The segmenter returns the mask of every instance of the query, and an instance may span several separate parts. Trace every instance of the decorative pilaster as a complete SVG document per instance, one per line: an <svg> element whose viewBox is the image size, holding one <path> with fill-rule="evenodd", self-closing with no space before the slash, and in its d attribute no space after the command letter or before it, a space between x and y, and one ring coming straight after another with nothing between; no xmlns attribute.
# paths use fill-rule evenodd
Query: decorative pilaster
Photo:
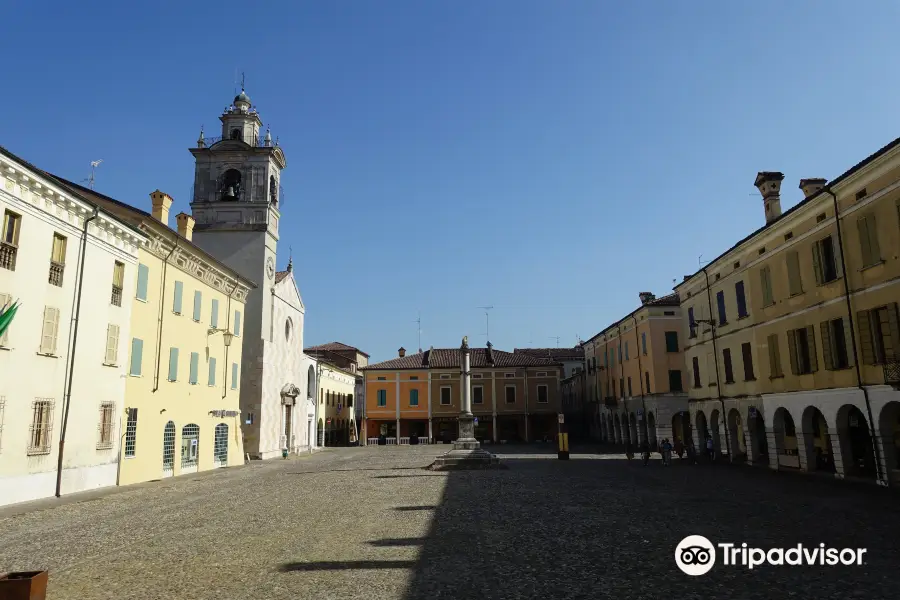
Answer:
<svg viewBox="0 0 900 600"><path fill-rule="evenodd" d="M428 383L427 394L428 422L428 434L429 442L433 442L432 414L432 374L433 373L429 372L427 378Z"/></svg>
<svg viewBox="0 0 900 600"><path fill-rule="evenodd" d="M399 445L399 439L401 436L400 425L401 427L400 416L400 385L401 377L400 372L397 372L395 377L396 395L396 405L395 409L396 423L396 434L397 442Z"/></svg>

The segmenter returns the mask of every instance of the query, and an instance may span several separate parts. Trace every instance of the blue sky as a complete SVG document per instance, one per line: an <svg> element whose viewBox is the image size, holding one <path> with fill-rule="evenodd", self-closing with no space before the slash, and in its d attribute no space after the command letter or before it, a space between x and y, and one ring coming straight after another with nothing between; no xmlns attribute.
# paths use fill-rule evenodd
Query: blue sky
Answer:
<svg viewBox="0 0 900 600"><path fill-rule="evenodd" d="M562 345L587 338L637 305L640 290L666 294L675 280L696 270L699 254L711 259L763 223L762 203L752 183L757 170L784 171L783 208L798 202L800 177L834 177L900 134L896 54L897 3L871 1L862 9L840 1L685 2L336 0L327 2L159 2L140 9L128 3L16 3L15 16L0 25L0 48L7 60L2 145L42 167L76 181L88 177L90 160L104 159L95 184L99 191L145 208L156 187L175 197L175 211L187 210L194 165L189 151L203 124L208 135L217 135L218 116L234 95L235 72L246 71L247 91L288 156L278 268L284 268L291 245L299 284L307 307L306 344L338 340L358 346L378 360L394 357L397 347L416 348L416 315L422 313L422 346L455 347L463 335L483 345L486 319L477 306L492 305L490 331L495 347Z"/></svg>

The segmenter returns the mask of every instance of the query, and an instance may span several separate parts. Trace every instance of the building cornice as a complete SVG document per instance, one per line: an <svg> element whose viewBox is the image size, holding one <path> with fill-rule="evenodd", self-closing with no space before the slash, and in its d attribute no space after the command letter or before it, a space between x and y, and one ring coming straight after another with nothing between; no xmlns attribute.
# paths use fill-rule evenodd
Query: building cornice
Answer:
<svg viewBox="0 0 900 600"><path fill-rule="evenodd" d="M4 190L13 197L61 220L76 228L82 228L86 218L93 214L95 205L53 184L47 178L0 153L0 171L2 175ZM127 253L136 255L139 248L148 240L145 235L106 212L99 210L97 218L88 224L89 234Z"/></svg>

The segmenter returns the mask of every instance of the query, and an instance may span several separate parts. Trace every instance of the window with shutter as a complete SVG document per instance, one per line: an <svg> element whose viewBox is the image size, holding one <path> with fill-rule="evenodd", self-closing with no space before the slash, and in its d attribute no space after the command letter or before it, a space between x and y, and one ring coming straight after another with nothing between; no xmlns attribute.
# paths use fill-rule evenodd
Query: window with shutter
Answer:
<svg viewBox="0 0 900 600"><path fill-rule="evenodd" d="M872 330L870 319L870 311L862 310L864 311L858 311L857 316L860 340L860 347L863 363L871 365L876 363L876 359L874 350Z"/></svg>
<svg viewBox="0 0 900 600"><path fill-rule="evenodd" d="M419 390L415 389L410 390L409 404L412 408L418 406L419 402ZM478 398L478 394L474 391L482 389L477 386L473 390L473 403L480 403L480 400Z"/></svg>
<svg viewBox="0 0 900 600"><path fill-rule="evenodd" d="M183 282L175 280L174 285L173 312L180 315L182 312L183 283Z"/></svg>
<svg viewBox="0 0 900 600"><path fill-rule="evenodd" d="M241 335L242 317L242 313L236 310L234 316L234 324L233 331L234 335L238 337Z"/></svg>
<svg viewBox="0 0 900 600"><path fill-rule="evenodd" d="M138 408L131 408L127 410L126 432L125 436L124 453L127 458L134 457L136 452L136 433L138 413Z"/></svg>
<svg viewBox="0 0 900 600"><path fill-rule="evenodd" d="M734 383L733 368L731 354L731 350L727 348L723 350L723 360L725 376L725 383Z"/></svg>
<svg viewBox="0 0 900 600"><path fill-rule="evenodd" d="M716 300L718 312L718 319L719 325L726 325L727 323L725 300L723 291L716 292Z"/></svg>
<svg viewBox="0 0 900 600"><path fill-rule="evenodd" d="M788 337L789 357L792 374L796 375L800 374L797 356L797 349L796 330L789 330L787 333Z"/></svg>
<svg viewBox="0 0 900 600"><path fill-rule="evenodd" d="M173 382L177 380L178 367L178 363L179 349L175 347L170 347L169 359L168 380L169 381Z"/></svg>
<svg viewBox="0 0 900 600"><path fill-rule="evenodd" d="M208 386L216 386L216 358L210 356L209 361Z"/></svg>
<svg viewBox="0 0 900 600"><path fill-rule="evenodd" d="M696 333L696 324L694 312L694 308L690 307L688 310L689 330L689 338L695 338L697 334Z"/></svg>
<svg viewBox="0 0 900 600"><path fill-rule="evenodd" d="M679 351L678 336L677 331L665 331L666 352L671 353L675 353Z"/></svg>
<svg viewBox="0 0 900 600"><path fill-rule="evenodd" d="M57 345L59 314L59 309L47 306L44 310L43 326L42 331L40 349L40 354L52 355L56 355Z"/></svg>
<svg viewBox="0 0 900 600"><path fill-rule="evenodd" d="M753 365L752 347L750 343L743 343L741 347L744 371L744 381L755 381L755 375Z"/></svg>
<svg viewBox="0 0 900 600"><path fill-rule="evenodd" d="M199 358L199 353L193 352L190 355L189 380L189 384L196 385L198 382Z"/></svg>
<svg viewBox="0 0 900 600"><path fill-rule="evenodd" d="M147 301L148 295L149 273L149 267L143 264L139 264L138 269L136 297L138 300Z"/></svg>
<svg viewBox="0 0 900 600"><path fill-rule="evenodd" d="M699 358L695 356L692 358L693 382L693 388L701 388L700 370L699 363Z"/></svg>
<svg viewBox="0 0 900 600"><path fill-rule="evenodd" d="M647 354L647 342L646 333L642 333L641 336L642 350L642 354L646 356Z"/></svg>
<svg viewBox="0 0 900 600"><path fill-rule="evenodd" d="M818 363L815 340L815 327L811 325L805 328L806 334L806 338L808 349L808 360L809 368L808 372L811 373L818 371Z"/></svg>
<svg viewBox="0 0 900 600"><path fill-rule="evenodd" d="M647 394L651 394L652 393L650 383L650 376L649 372L645 372L645 389Z"/></svg>
<svg viewBox="0 0 900 600"><path fill-rule="evenodd" d="M865 267L874 265L881 261L880 251L875 220L874 215L870 214L859 218L857 222L863 265Z"/></svg>
<svg viewBox="0 0 900 600"><path fill-rule="evenodd" d="M202 291L195 291L194 297L193 316L193 320L197 322L201 321L202 305Z"/></svg>
<svg viewBox="0 0 900 600"><path fill-rule="evenodd" d="M789 292L792 297L803 293L802 280L800 269L799 257L799 253L795 251L787 252L786 258L789 284Z"/></svg>
<svg viewBox="0 0 900 600"><path fill-rule="evenodd" d="M135 376L140 376L142 373L142 356L143 340L138 338L133 338L132 341L130 370L130 375Z"/></svg>
<svg viewBox="0 0 900 600"><path fill-rule="evenodd" d="M231 382L231 389L238 389L238 363L232 363Z"/></svg>
<svg viewBox="0 0 900 600"><path fill-rule="evenodd" d="M762 303L765 308L774 304L774 298L771 279L771 271L769 266L766 266L760 269L760 273L762 296Z"/></svg>
<svg viewBox="0 0 900 600"><path fill-rule="evenodd" d="M768 336L767 341L770 364L770 378L782 377L783 373L781 365L779 342L778 341L778 334L772 334Z"/></svg>
<svg viewBox="0 0 900 600"><path fill-rule="evenodd" d="M213 329L218 327L218 299L213 299L211 303L211 317L210 324Z"/></svg>
<svg viewBox="0 0 900 600"><path fill-rule="evenodd" d="M5 307L12 306L12 295L4 293L0 293L0 309L3 309ZM0 337L0 347L9 347L9 332L12 326L11 323Z"/></svg>
<svg viewBox="0 0 900 600"><path fill-rule="evenodd" d="M735 285L735 292L738 314L739 319L749 316L747 308L744 285L744 281L738 281Z"/></svg>
<svg viewBox="0 0 900 600"><path fill-rule="evenodd" d="M114 366L118 364L118 350L119 330L119 326L115 324L109 324L108 327L106 345L105 364Z"/></svg>

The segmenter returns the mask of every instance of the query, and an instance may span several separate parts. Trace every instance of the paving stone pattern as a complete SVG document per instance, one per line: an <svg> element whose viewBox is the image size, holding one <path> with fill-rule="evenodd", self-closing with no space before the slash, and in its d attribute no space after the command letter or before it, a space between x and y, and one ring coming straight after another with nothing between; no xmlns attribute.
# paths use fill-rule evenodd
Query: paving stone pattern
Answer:
<svg viewBox="0 0 900 600"><path fill-rule="evenodd" d="M335 448L311 456L272 461L91 494L0 509L0 570L50 569L49 599L350 599L650 598L900 598L900 493L747 467L697 466L627 463L622 457L575 449L570 461L557 461L548 447L502 448L508 468L501 470L434 472L423 469L446 446ZM674 564L674 547L688 533L765 548L803 544L869 548L864 566L731 568L718 565L707 575L691 578L681 573Z"/></svg>

